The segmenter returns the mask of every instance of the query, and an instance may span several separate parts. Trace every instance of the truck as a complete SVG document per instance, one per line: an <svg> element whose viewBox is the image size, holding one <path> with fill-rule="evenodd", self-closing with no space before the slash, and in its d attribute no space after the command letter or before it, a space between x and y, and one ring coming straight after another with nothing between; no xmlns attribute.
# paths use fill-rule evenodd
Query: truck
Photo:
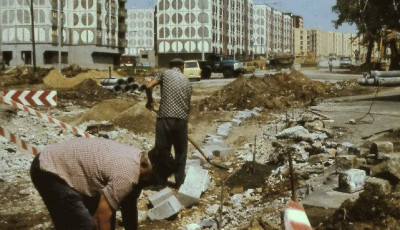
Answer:
<svg viewBox="0 0 400 230"><path fill-rule="evenodd" d="M220 54L212 54L207 57L205 61L199 63L202 69L202 78L210 78L212 72L213 73L222 73L224 77L225 78L234 77L238 77L239 75L244 73L245 71L243 67L243 63L237 60L230 59Z"/></svg>
<svg viewBox="0 0 400 230"><path fill-rule="evenodd" d="M294 63L295 57L293 54L283 53L278 53L276 54L270 54L266 63L267 69L270 68L274 68L278 70L280 70L283 68L287 68L291 69Z"/></svg>

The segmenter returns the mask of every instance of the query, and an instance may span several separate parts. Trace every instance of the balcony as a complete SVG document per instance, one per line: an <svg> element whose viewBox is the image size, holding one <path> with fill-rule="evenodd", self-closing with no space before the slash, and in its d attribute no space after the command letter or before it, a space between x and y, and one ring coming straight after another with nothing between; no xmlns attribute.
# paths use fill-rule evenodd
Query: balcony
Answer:
<svg viewBox="0 0 400 230"><path fill-rule="evenodd" d="M102 21L99 17L97 20L97 29L102 29Z"/></svg>
<svg viewBox="0 0 400 230"><path fill-rule="evenodd" d="M99 35L96 39L96 44L98 45L102 45L102 37L100 36Z"/></svg>
<svg viewBox="0 0 400 230"><path fill-rule="evenodd" d="M97 2L97 13L101 13L102 11L102 4L99 2Z"/></svg>
<svg viewBox="0 0 400 230"><path fill-rule="evenodd" d="M127 9L123 8L120 8L119 11L119 17L126 18L127 16Z"/></svg>
<svg viewBox="0 0 400 230"><path fill-rule="evenodd" d="M58 44L58 36L57 35L53 35L51 36L52 40L53 45L54 44Z"/></svg>
<svg viewBox="0 0 400 230"><path fill-rule="evenodd" d="M127 25L124 23L119 23L119 32L126 33L127 31Z"/></svg>
<svg viewBox="0 0 400 230"><path fill-rule="evenodd" d="M119 42L119 47L125 47L123 48L127 47L127 39L119 39L118 44Z"/></svg>

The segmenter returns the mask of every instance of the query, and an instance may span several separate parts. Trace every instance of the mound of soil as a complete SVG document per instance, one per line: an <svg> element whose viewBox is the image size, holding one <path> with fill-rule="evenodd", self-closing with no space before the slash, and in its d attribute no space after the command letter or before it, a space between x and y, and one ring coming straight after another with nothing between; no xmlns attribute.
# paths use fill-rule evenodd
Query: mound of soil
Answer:
<svg viewBox="0 0 400 230"><path fill-rule="evenodd" d="M251 109L255 107L263 107L269 109L277 109L304 105L309 103L316 98L325 95L326 85L320 82L313 81L303 74L297 71L293 71L290 73L281 73L273 75L267 75L261 78L253 76L249 78L241 77L238 78L215 93L210 97L203 99L199 104L199 110L236 110Z"/></svg>
<svg viewBox="0 0 400 230"><path fill-rule="evenodd" d="M252 188L260 188L264 187L266 180L269 176L272 170L276 168L276 166L260 164L259 163L255 163L255 172L253 169L253 163L251 162L247 162L241 167L242 168L238 171L226 181L226 185L232 188L239 187L243 187L245 191L246 190Z"/></svg>
<svg viewBox="0 0 400 230"><path fill-rule="evenodd" d="M355 202L348 200L338 209L328 223L323 225L323 229L333 229L337 230L352 229L397 229L400 225L400 197L395 195L381 196L376 196L376 194L368 194L364 191Z"/></svg>
<svg viewBox="0 0 400 230"><path fill-rule="evenodd" d="M93 79L98 83L102 80L98 78L105 78L109 75L108 71L101 71L93 70L83 73L76 75L75 77L69 78L64 77L58 70L53 69L43 80L44 84L48 87L58 89L69 89L73 88L82 82L87 79ZM119 74L113 71L111 74L115 77L121 77Z"/></svg>
<svg viewBox="0 0 400 230"><path fill-rule="evenodd" d="M150 111L145 108L145 103L134 99L113 99L111 100L103 101L90 109L90 110L77 119L74 123L78 124L82 123L86 121L94 120L98 122L107 121L113 124L118 127L127 129L139 134L144 133L148 133L154 131L155 129L156 114Z"/></svg>
<svg viewBox="0 0 400 230"><path fill-rule="evenodd" d="M84 80L72 88L68 90L58 90L58 99L61 101L73 101L74 104L90 107L96 104L101 101L116 98L117 95L105 89L101 86L97 84L95 80L89 78Z"/></svg>

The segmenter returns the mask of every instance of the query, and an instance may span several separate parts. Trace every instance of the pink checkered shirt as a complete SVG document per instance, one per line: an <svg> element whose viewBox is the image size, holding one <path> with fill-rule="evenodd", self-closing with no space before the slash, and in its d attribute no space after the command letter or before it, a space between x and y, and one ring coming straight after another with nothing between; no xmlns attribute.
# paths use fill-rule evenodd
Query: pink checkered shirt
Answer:
<svg viewBox="0 0 400 230"><path fill-rule="evenodd" d="M69 186L88 196L93 196L99 193L103 194L111 207L116 210L123 199L127 195L132 191L134 185L138 183L140 171L140 164L141 150L127 145L123 145L111 140L95 138L90 139L79 138L47 146L44 148L39 157L41 170L53 173L64 179Z"/></svg>

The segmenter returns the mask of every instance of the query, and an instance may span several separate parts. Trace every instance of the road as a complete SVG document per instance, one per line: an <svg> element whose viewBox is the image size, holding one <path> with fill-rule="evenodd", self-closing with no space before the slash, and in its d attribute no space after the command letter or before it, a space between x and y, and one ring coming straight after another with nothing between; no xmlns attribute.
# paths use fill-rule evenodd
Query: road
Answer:
<svg viewBox="0 0 400 230"><path fill-rule="evenodd" d="M311 79L321 81L328 81L332 82L343 81L352 79L356 79L363 76L359 74L350 74L348 69L344 69L334 68L332 72L329 72L328 68L322 68L318 70L306 69L300 71L306 75ZM228 84L234 80L234 78L224 79L222 73L213 73L210 79L202 80L198 82L194 82L195 86L199 84L206 87L211 87L222 86ZM262 77L266 74L274 74L278 72L274 70L257 70L254 75L258 77ZM250 77L252 74L245 74L244 77Z"/></svg>

